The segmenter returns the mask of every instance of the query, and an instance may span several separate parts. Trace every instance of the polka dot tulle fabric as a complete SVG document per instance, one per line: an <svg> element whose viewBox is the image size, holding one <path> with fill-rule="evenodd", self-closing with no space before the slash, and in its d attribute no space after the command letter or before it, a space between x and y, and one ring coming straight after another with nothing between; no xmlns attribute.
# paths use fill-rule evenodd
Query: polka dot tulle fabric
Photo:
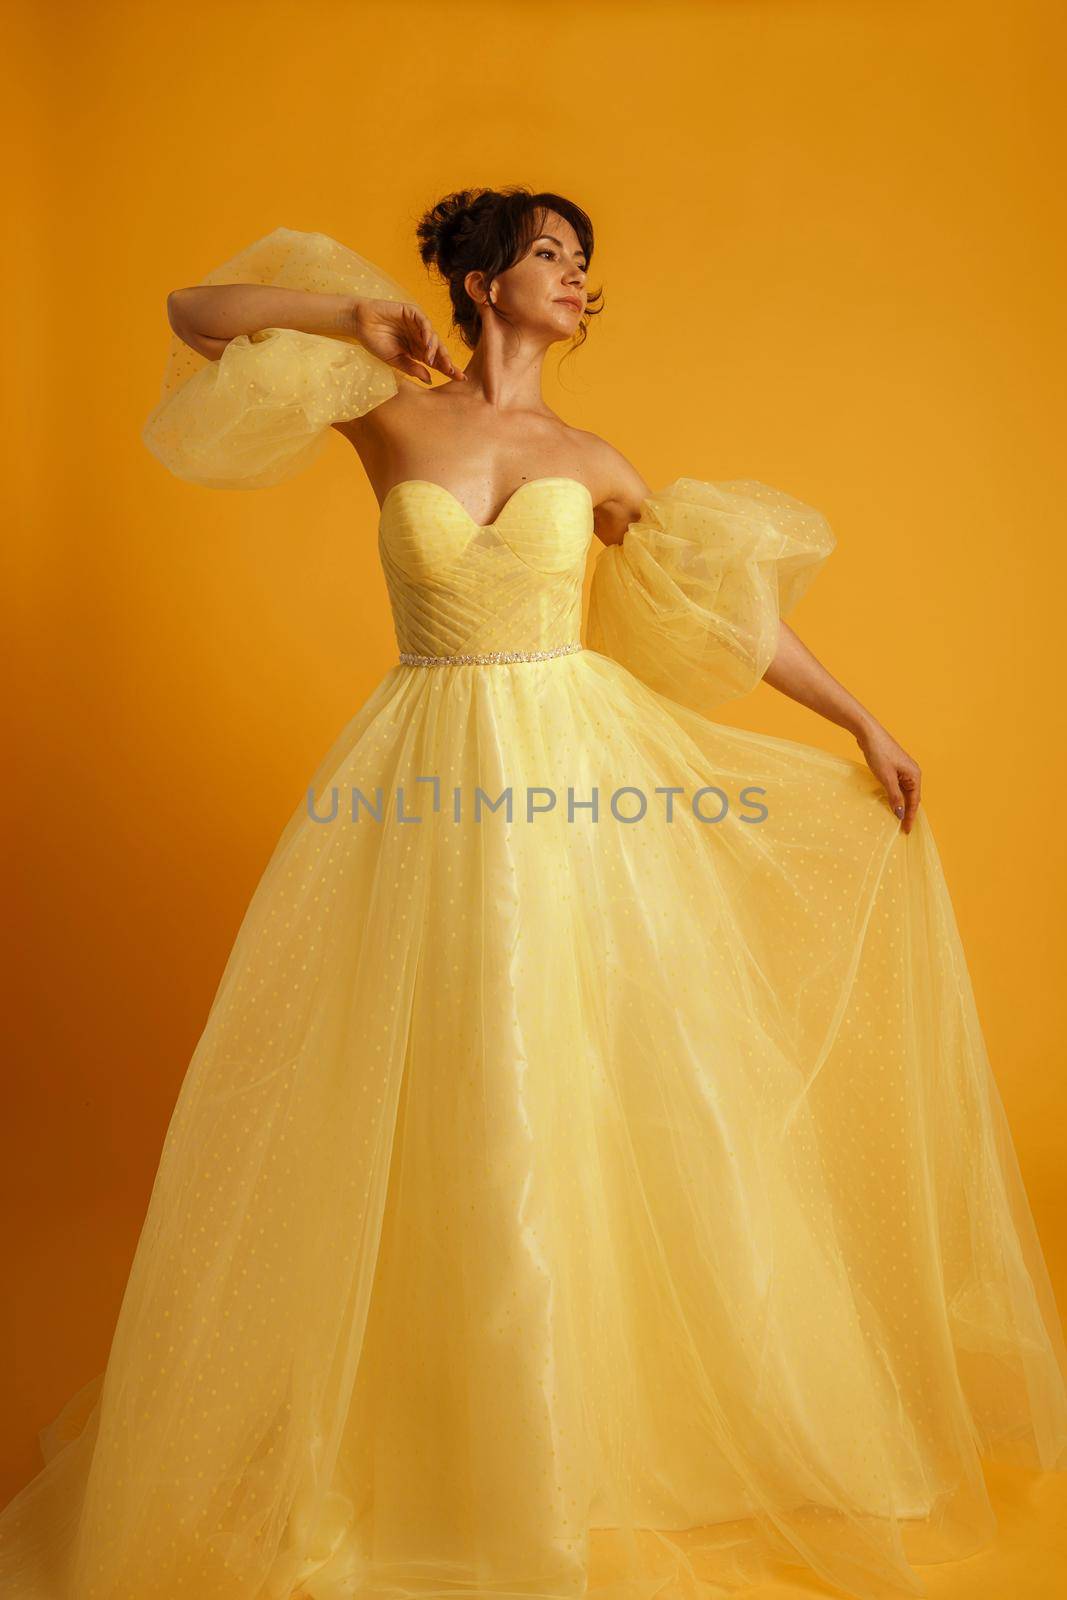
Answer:
<svg viewBox="0 0 1067 1600"><path fill-rule="evenodd" d="M1063 1470L1067 1435L1063 1339L926 809L906 836L867 767L805 744L716 723L714 708L757 683L774 651L775 630L834 547L820 513L763 484L680 478L647 500L620 545L595 549L590 494L576 479L530 479L483 528L444 487L411 479L386 497L377 536L398 654L311 775L246 911L177 1101L106 1364L42 1434L47 1464L0 1516L0 1587L6 1600L392 1600L423 1596L715 1600L776 1576L864 1600L927 1592L916 1564L968 1556L996 1534L981 1457ZM232 390L219 372L188 379L153 427L171 469L219 483L275 481L304 461L324 417L369 395L327 387L350 354L279 332L236 351ZM288 282L321 283L321 235L269 259ZM591 610L582 632L583 577L593 554Z"/></svg>
<svg viewBox="0 0 1067 1600"><path fill-rule="evenodd" d="M172 335L159 401L141 432L146 445L175 476L209 487L254 489L271 486L302 471L321 453L333 423L356 418L396 393L399 379L394 369L355 342L286 328L269 328L230 340L219 361L210 361ZM205 284L240 282L416 303L402 287L373 264L328 236L281 227L244 249L200 280Z"/></svg>

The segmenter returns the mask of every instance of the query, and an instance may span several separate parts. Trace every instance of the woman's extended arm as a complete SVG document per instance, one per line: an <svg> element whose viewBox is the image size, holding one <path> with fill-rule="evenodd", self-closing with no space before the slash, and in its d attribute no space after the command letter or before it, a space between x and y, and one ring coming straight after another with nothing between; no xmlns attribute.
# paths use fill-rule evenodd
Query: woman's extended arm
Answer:
<svg viewBox="0 0 1067 1600"><path fill-rule="evenodd" d="M870 769L884 786L895 814L901 816L903 832L909 833L920 802L921 774L919 766L865 707L826 669L785 621L780 619L779 645L763 680L776 689L853 734Z"/></svg>
<svg viewBox="0 0 1067 1600"><path fill-rule="evenodd" d="M380 359L429 385L431 375L419 361L456 379L465 379L465 374L456 367L426 314L413 303L256 284L197 285L171 291L166 302L170 327L182 341L210 360L219 360L231 339L267 328L281 328L356 341Z"/></svg>
<svg viewBox="0 0 1067 1600"><path fill-rule="evenodd" d="M401 376L430 388L433 368L460 379L426 312L402 285L374 263L325 234L279 227L243 248L191 284L163 296L170 328L159 398L142 428L142 442L176 478L208 488L250 490L271 487L298 475L322 454L331 429L349 430L366 414L391 401L401 389Z"/></svg>
<svg viewBox="0 0 1067 1600"><path fill-rule="evenodd" d="M217 360L231 339L273 326L336 337L355 337L355 314L359 301L355 296L284 288L268 285L234 283L230 284L193 286L172 291L167 298L168 323L179 338L209 359Z"/></svg>

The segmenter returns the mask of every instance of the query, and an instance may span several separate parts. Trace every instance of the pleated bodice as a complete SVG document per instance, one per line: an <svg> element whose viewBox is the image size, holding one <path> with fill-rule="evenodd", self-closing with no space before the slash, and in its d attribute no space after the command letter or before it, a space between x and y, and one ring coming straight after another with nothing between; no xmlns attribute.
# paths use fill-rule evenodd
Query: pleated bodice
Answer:
<svg viewBox="0 0 1067 1600"><path fill-rule="evenodd" d="M448 657L492 653L559 653L580 643L582 584L593 527L591 494L579 480L565 477L543 477L527 481L512 494L493 523L480 527L450 491L433 482L414 478L397 483L385 496L379 521L379 551L387 586L400 656Z"/></svg>

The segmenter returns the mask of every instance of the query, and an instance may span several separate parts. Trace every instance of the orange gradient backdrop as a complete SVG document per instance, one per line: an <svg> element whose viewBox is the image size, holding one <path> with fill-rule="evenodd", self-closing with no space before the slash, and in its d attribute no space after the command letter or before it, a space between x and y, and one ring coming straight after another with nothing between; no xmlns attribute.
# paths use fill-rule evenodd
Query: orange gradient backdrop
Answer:
<svg viewBox="0 0 1067 1600"><path fill-rule="evenodd" d="M156 397L167 343L164 298L278 224L332 234L401 279L447 335L447 297L418 263L413 228L422 210L451 188L519 182L568 194L591 213L598 235L589 284L605 286L606 309L580 353L546 362L546 397L568 421L613 440L656 488L679 476L763 479L821 508L838 533L838 551L790 621L816 654L915 754L973 972L980 1012L1061 1301L1067 1257L1063 1222L1063 694L1064 458L1063 37L1056 4L756 3L374 5L254 0L160 8L8 4L8 269L5 332L10 398L9 698L11 915L4 1171L9 1311L4 1486L10 1494L36 1465L33 1433L104 1361L169 1115L252 889L318 758L396 657L375 542L375 500L354 455L338 436L310 473L274 490L224 494L174 481L143 447L138 432ZM850 736L765 686L713 715L859 757Z"/></svg>

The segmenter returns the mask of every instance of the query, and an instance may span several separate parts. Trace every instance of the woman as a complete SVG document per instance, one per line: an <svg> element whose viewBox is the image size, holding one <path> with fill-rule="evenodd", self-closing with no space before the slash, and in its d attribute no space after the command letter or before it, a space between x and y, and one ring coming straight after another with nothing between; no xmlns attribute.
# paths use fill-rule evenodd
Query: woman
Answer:
<svg viewBox="0 0 1067 1600"><path fill-rule="evenodd" d="M334 427L356 448L380 503L379 544L400 656L328 751L252 897L176 1106L106 1367L45 1434L47 1466L0 1517L0 1577L11 1600L356 1595L714 1595L804 1565L859 1598L925 1591L912 1563L966 1556L994 1536L981 1455L1062 1471L1067 1464L1067 1355L912 759L782 623L835 542L820 514L767 486L682 478L655 494L616 449L556 417L540 395L544 352L585 327L593 236L587 215L563 197L519 188L449 195L419 225L422 256L444 274L470 362L459 372L421 309L375 267L329 238L278 229L169 302L176 340L145 441L177 476L219 487L267 487L308 465ZM764 679L855 734L867 766L805 745L711 722L708 710ZM599 538L585 644L579 634L583 576L594 532Z"/></svg>

